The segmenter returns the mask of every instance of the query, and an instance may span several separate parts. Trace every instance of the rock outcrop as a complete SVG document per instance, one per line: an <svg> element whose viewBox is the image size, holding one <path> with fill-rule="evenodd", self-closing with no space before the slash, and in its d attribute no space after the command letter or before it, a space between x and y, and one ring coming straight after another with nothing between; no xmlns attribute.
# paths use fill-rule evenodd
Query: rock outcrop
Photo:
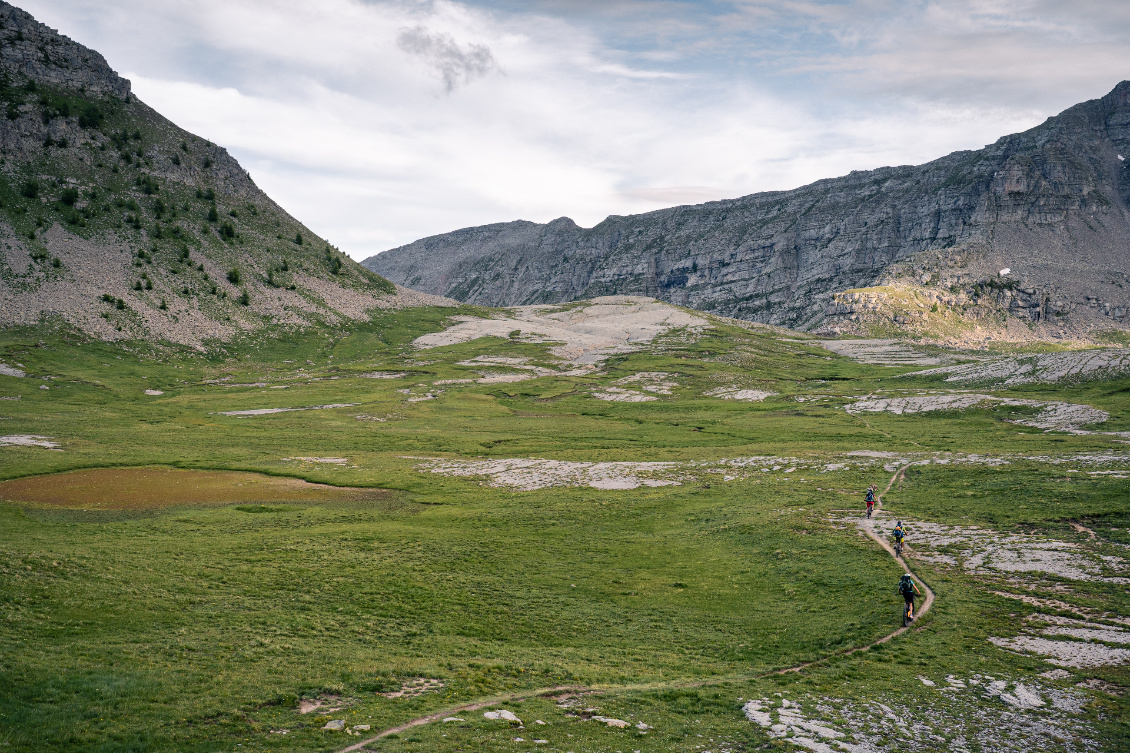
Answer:
<svg viewBox="0 0 1130 753"><path fill-rule="evenodd" d="M717 314L804 329L827 327L852 315L850 302L833 298L842 291L898 282L918 286L1044 329L1077 325L1092 329L1126 324L1130 297L1130 82L1121 82L1108 96L1077 105L1024 133L1007 136L980 150L957 152L921 166L888 167L820 181L801 188L627 216L612 216L589 230L564 217L544 225L522 221L471 228L424 239L364 260L364 265L403 285L477 304L506 305L567 301L611 294L642 294Z"/></svg>

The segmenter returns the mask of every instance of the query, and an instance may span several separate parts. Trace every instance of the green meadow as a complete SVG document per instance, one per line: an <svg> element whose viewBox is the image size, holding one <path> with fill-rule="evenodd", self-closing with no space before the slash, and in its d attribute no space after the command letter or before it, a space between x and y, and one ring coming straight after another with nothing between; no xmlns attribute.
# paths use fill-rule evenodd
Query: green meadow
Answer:
<svg viewBox="0 0 1130 753"><path fill-rule="evenodd" d="M596 373L483 384L469 358L502 355L560 371L546 345L492 337L423 351L412 347L414 337L443 328L453 309L409 309L345 327L262 333L200 351L141 343L92 342L61 326L0 332L0 363L21 365L27 377L1 376L0 436L33 435L58 447L0 445L0 480L56 484L65 472L104 468L239 471L382 494L241 499L236 480L228 497L129 510L102 490L61 504L0 492L0 749L39 751L332 751L366 739L322 728L334 718L380 731L470 702L495 703L370 742L368 750L734 751L794 745L747 719L741 707L751 699L836 697L855 704L890 698L921 710L938 694L915 677L1030 677L1051 667L1042 659L1003 650L988 641L1038 607L999 595L1000 582L928 559L910 560L938 595L935 606L906 634L859 652L898 628L900 603L893 587L904 568L855 528L867 484L886 488L894 470L842 462L850 451L1011 456L1011 462L911 466L884 497L884 528L894 517L1051 537L1116 555L1130 543L1126 481L1116 475L1075 473L1045 459L1126 451L1113 435L1046 432L1006 421L1004 410L940 411L912 416L847 413L843 406L877 391L942 389L941 379L899 376L913 369L863 365L773 333L718 323L698 339L673 332L637 352L611 356ZM515 460L675 464L653 476L665 485L607 488L561 484L528 490L434 471L431 461ZM1109 431L1130 430L1130 379L1019 387L1000 395L1091 404L1110 413ZM1076 717L1105 750L1127 745L1127 695L1074 690L1082 699ZM635 403L598 401L591 392L640 372L664 372L678 384L659 400ZM1126 587L1072 581L1066 599L1093 612L1130 616ZM1073 669L1076 678L1130 688L1124 666ZM775 393L760 403L723 400L703 394L725 384ZM764 456L786 459L745 472L719 470L722 460ZM929 712L977 725L977 709L955 703ZM506 708L523 724L484 719L483 710ZM436 681L427 692L397 694L419 677ZM923 750L947 749L954 741L923 738ZM593 715L626 720L632 727L606 726ZM275 408L304 409L254 415L225 414ZM1071 523L1100 533L1094 544Z"/></svg>

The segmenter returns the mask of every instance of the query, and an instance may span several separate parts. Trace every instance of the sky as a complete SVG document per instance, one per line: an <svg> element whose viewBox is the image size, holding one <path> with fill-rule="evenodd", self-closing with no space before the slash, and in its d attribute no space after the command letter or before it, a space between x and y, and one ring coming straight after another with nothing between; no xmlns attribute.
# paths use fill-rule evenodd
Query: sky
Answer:
<svg viewBox="0 0 1130 753"><path fill-rule="evenodd" d="M955 150L979 148L1006 134L1024 130L1078 102L1102 96L1130 73L1130 3L1090 0L415 0L16 0L40 21L103 54L143 101L189 131L227 148L267 193L303 223L358 260L417 239L470 226L521 219L546 222L565 215L587 228L607 217L793 187L856 170L926 162Z"/></svg>

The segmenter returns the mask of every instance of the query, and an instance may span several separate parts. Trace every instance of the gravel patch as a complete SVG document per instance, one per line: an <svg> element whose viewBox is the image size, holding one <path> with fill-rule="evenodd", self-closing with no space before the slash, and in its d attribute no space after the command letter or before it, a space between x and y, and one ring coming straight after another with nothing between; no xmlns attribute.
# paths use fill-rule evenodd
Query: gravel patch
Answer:
<svg viewBox="0 0 1130 753"><path fill-rule="evenodd" d="M18 368L2 363L0 363L0 375L18 378L22 378L26 377L26 372Z"/></svg>

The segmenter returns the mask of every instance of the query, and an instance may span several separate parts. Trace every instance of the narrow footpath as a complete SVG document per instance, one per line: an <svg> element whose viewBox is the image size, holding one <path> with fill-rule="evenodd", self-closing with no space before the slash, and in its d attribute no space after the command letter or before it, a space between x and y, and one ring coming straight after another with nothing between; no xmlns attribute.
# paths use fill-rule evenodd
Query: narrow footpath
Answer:
<svg viewBox="0 0 1130 753"><path fill-rule="evenodd" d="M633 685L592 687L580 686L557 686L499 695L447 708L384 730L371 737L341 749L338 753L351 753L392 734L399 734L413 728L431 723L453 715L519 699L545 696L587 694L648 689L705 687L720 683L764 678L769 676L799 672L807 668L821 664L835 657L850 655L885 643L906 632L926 614L934 603L935 595L931 588L912 570L907 562L896 554L893 548L874 528L878 521L875 515L883 510L882 496L888 493L896 481L908 468L909 464L897 469L882 493L876 496L875 512L870 520L866 518L857 523L863 532L891 555L915 579L925 595L922 603L916 606L916 616L910 627L903 627L869 644L838 652L814 661L755 675L732 676L704 681L688 681L672 683L653 683Z"/></svg>

